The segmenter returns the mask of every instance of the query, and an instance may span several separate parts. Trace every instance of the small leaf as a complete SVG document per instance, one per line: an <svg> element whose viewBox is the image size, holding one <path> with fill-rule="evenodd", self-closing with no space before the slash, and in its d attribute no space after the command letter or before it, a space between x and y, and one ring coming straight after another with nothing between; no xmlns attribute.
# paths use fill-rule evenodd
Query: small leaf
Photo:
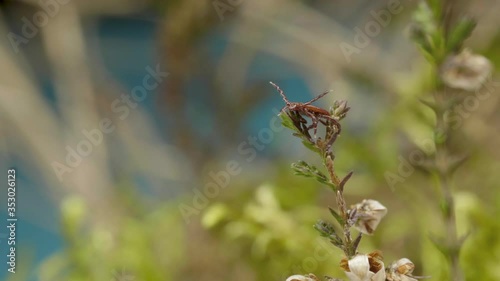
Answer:
<svg viewBox="0 0 500 281"><path fill-rule="evenodd" d="M443 4L442 0L427 0L426 3L431 11L432 11L433 17L434 19L438 19L441 18L443 5L441 4Z"/></svg>
<svg viewBox="0 0 500 281"><path fill-rule="evenodd" d="M421 33L427 36L432 36L437 30L435 19L435 10L434 12L425 1L421 1L418 6L418 7L413 14L413 20L421 29Z"/></svg>
<svg viewBox="0 0 500 281"><path fill-rule="evenodd" d="M450 173L452 173L456 171L468 158L468 155L464 155L460 156L449 159L449 166L448 168Z"/></svg>
<svg viewBox="0 0 500 281"><path fill-rule="evenodd" d="M462 43L471 35L476 26L476 21L470 18L464 17L458 22L450 33L447 42L447 51L452 52L458 51L461 47Z"/></svg>
<svg viewBox="0 0 500 281"><path fill-rule="evenodd" d="M304 161L301 160L296 163L292 163L291 167L294 171L294 174L297 175L316 179L319 182L323 184L327 185L331 187L335 190L335 186L331 183L328 177L324 174L315 166L314 165L310 165Z"/></svg>
<svg viewBox="0 0 500 281"><path fill-rule="evenodd" d="M330 208L328 208L333 217L335 218L340 225L344 225L345 223L345 221L336 211L329 207Z"/></svg>
<svg viewBox="0 0 500 281"><path fill-rule="evenodd" d="M335 232L334 226L329 223L322 220L318 220L314 226L315 229L319 232L321 236L325 237L329 237L333 234L337 234Z"/></svg>
<svg viewBox="0 0 500 281"><path fill-rule="evenodd" d="M320 152L319 148L315 146L316 145L312 143L307 140L303 140L302 142L305 147L316 153L319 153Z"/></svg>
<svg viewBox="0 0 500 281"><path fill-rule="evenodd" d="M425 157L421 163L415 163L415 166L419 171L430 174L438 171L438 169L436 166L436 165L435 161Z"/></svg>
<svg viewBox="0 0 500 281"><path fill-rule="evenodd" d="M351 177L353 175L353 171L350 172L344 177L340 183L340 187L339 187L342 192L344 190L344 186Z"/></svg>
<svg viewBox="0 0 500 281"><path fill-rule="evenodd" d="M415 42L427 58L427 56L428 56L432 62L434 60L433 56L434 50L432 44L431 44L429 36L425 34L421 27L417 26L413 26L411 29L411 37Z"/></svg>
<svg viewBox="0 0 500 281"><path fill-rule="evenodd" d="M468 231L468 232L460 237L459 238L457 242L458 245L456 245L460 248L461 248L464 242L468 239L472 232L473 231Z"/></svg>
<svg viewBox="0 0 500 281"><path fill-rule="evenodd" d="M280 117L282 121L282 125L285 127L290 129L294 131L298 131L298 130L295 126L294 122L293 121L287 113L282 111L278 116Z"/></svg>
<svg viewBox="0 0 500 281"><path fill-rule="evenodd" d="M446 240L443 238L441 238L431 234L429 234L429 238L432 243L443 255L448 256L450 252L450 250L447 245Z"/></svg>
<svg viewBox="0 0 500 281"><path fill-rule="evenodd" d="M311 172L311 167L304 161L300 161L296 163L292 163L291 167L294 171L296 175L299 175L309 177L313 177L313 175Z"/></svg>
<svg viewBox="0 0 500 281"><path fill-rule="evenodd" d="M344 247L342 239L336 234L335 235L331 235L329 241L335 246L341 249L345 248Z"/></svg>
<svg viewBox="0 0 500 281"><path fill-rule="evenodd" d="M362 233L360 232L356 239L354 240L353 244L353 248L356 253L358 248L362 237Z"/></svg>
<svg viewBox="0 0 500 281"><path fill-rule="evenodd" d="M431 109L435 112L439 112L440 110L439 111L439 106L433 101L426 100L422 99L419 99L420 102L425 105Z"/></svg>

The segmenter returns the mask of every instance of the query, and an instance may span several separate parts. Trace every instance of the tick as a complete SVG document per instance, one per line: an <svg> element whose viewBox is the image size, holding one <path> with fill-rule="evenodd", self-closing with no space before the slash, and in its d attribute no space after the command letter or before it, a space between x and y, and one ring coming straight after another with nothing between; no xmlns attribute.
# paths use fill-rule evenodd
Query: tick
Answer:
<svg viewBox="0 0 500 281"><path fill-rule="evenodd" d="M311 104L324 96L331 91L327 91L321 94L309 101L304 103L296 102L290 102L285 95L283 90L279 86L272 82L270 82L271 85L276 88L276 89L282 97L286 105L282 110L283 112L286 108L287 110L295 112L299 114L303 114L311 118L312 124L306 129L314 129L314 135L316 135L318 121L327 126L327 121L331 121L338 129L338 135L341 127L337 120L330 114L330 112L322 108L312 105Z"/></svg>

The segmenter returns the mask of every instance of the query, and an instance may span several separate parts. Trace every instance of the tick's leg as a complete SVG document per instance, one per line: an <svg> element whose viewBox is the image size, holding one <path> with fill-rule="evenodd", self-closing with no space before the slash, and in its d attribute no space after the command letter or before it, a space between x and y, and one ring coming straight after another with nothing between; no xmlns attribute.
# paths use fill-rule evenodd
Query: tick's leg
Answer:
<svg viewBox="0 0 500 281"><path fill-rule="evenodd" d="M329 123L326 121L330 119L325 120L320 118L319 120L323 125L328 126Z"/></svg>
<svg viewBox="0 0 500 281"><path fill-rule="evenodd" d="M285 114L291 119L295 121L296 119L296 112L291 110L289 110L288 106L286 106L281 109L281 113ZM300 119L296 121L303 122L302 119Z"/></svg>
<svg viewBox="0 0 500 281"><path fill-rule="evenodd" d="M317 138L317 129L318 121L315 117L313 120L313 124L312 124L314 129L313 134L314 132L314 138Z"/></svg>
<svg viewBox="0 0 500 281"><path fill-rule="evenodd" d="M339 122L334 118L330 116L322 116L329 121L330 121L337 127L338 131L337 133L340 134L341 130L341 126ZM327 124L323 123L323 124L327 126Z"/></svg>
<svg viewBox="0 0 500 281"><path fill-rule="evenodd" d="M285 95L283 91L279 86L274 83L270 81L270 83L279 93L280 94L287 105L287 106L291 104L290 103Z"/></svg>
<svg viewBox="0 0 500 281"><path fill-rule="evenodd" d="M323 93L309 101L305 103L304 104L304 105L308 105L321 98L330 92L330 91L330 90Z"/></svg>
<svg viewBox="0 0 500 281"><path fill-rule="evenodd" d="M308 128L308 130L313 129L314 129L314 138L316 138L317 131L318 119L316 115L306 110L307 111L304 111L306 115L308 115L311 119L312 123Z"/></svg>

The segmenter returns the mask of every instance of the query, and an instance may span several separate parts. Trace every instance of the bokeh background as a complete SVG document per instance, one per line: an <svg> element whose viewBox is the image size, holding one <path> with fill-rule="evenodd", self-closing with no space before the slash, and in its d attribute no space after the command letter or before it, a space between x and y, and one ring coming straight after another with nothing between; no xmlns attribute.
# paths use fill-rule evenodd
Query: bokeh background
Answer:
<svg viewBox="0 0 500 281"><path fill-rule="evenodd" d="M429 242L429 234L443 234L435 179L410 164L410 172L397 172L415 151L425 151L425 144L432 139L433 114L417 100L430 94L432 76L431 68L408 37L411 16L419 1L400 0L398 14L391 13L386 25L350 56L345 56L339 44L355 44L358 27L361 31L394 1L358 1L142 0L58 0L1 1L0 24L0 165L3 176L9 167L17 168L17 274L7 273L6 227L0 227L1 280L285 280L288 275L310 273L343 277L338 265L343 253L321 241L312 226L318 218L328 218L327 206L336 204L332 192L313 181L292 175L289 164L300 159L320 164L288 131L277 126L276 113L284 103L267 81L274 81L283 88L291 101L306 101L330 88L334 91L317 103L327 108L335 99L346 99L352 107L335 148L339 174L355 171L345 193L350 205L370 197L383 203L390 210L374 236L363 239L361 251L382 250L387 262L407 256L416 264L415 275L431 275L430 280L443 280L447 273L445 258ZM458 146L470 154L469 162L457 171L454 179L459 233L470 233L460 259L468 280L500 280L500 256L499 123L498 77L495 72L478 108L462 116ZM500 64L499 0L455 1L456 12L477 18L478 25L466 46L490 59L494 66ZM6 188L0 194L2 226L7 216ZM387 180L388 173L400 174L402 180L392 185ZM102 121L114 129L108 133L100 130ZM140 91L141 101L125 100ZM86 155L69 156L80 147ZM318 247L329 254L317 258ZM145 77L157 71L156 81Z"/></svg>

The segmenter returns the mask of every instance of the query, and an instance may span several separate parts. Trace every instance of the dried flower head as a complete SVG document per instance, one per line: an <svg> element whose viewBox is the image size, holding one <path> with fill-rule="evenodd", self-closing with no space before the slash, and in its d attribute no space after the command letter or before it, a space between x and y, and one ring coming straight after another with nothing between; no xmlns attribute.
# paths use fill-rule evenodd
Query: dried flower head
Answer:
<svg viewBox="0 0 500 281"><path fill-rule="evenodd" d="M350 281L385 281L386 276L385 269L380 252L376 251L367 255L359 254L354 257L348 261L344 258L341 262L341 265Z"/></svg>
<svg viewBox="0 0 500 281"><path fill-rule="evenodd" d="M379 202L375 200L370 199L366 200L366 199L361 202L353 206L349 212L352 219L355 223L354 225L361 233L370 235L374 232L381 220L387 213L387 208Z"/></svg>
<svg viewBox="0 0 500 281"><path fill-rule="evenodd" d="M443 82L448 86L452 88L470 91L478 90L488 78L492 71L492 64L485 57L476 54L472 54L469 50L465 49L461 53L454 55L448 57L443 64L440 71Z"/></svg>
<svg viewBox="0 0 500 281"><path fill-rule="evenodd" d="M388 281L416 281L421 278L427 278L425 277L417 276L413 276L412 273L415 267L413 263L408 259L407 258L403 258L399 260L394 262L387 268L386 277Z"/></svg>
<svg viewBox="0 0 500 281"><path fill-rule="evenodd" d="M311 274L303 275L293 275L287 278L286 281L319 281L319 280L315 275L310 273Z"/></svg>

